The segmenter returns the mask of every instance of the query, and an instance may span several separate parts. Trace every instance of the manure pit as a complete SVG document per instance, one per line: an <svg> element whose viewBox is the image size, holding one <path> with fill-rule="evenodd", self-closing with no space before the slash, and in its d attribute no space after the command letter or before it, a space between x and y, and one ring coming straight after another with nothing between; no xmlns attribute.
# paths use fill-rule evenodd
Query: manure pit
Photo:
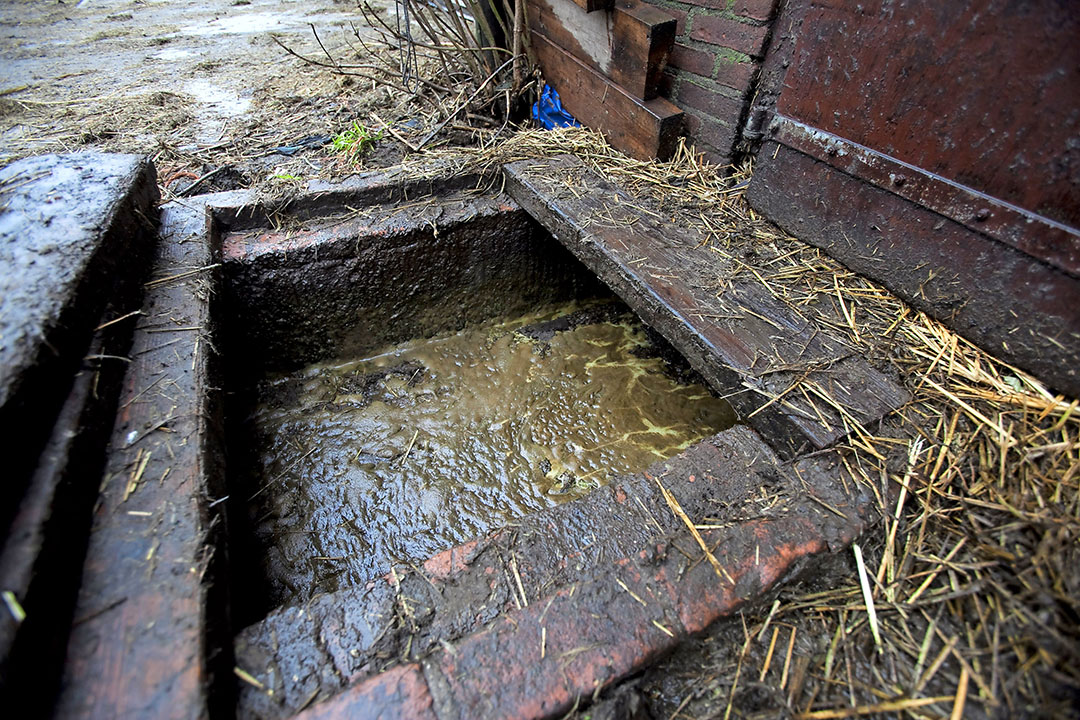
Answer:
<svg viewBox="0 0 1080 720"><path fill-rule="evenodd" d="M729 404L715 397L659 337L652 340L630 310L616 300L547 308L522 318L495 320L454 333L407 341L361 359L324 362L270 377L256 384L257 405L240 436L229 441L253 452L250 464L233 470L232 492L249 499L246 511L256 546L251 565L262 565L266 584L251 595L275 605L301 604L315 595L361 584L388 573L394 564L420 564L440 551L485 535L528 514L580 497L619 474L638 472L733 424L735 417Z"/></svg>
<svg viewBox="0 0 1080 720"><path fill-rule="evenodd" d="M105 486L90 544L59 708L75 713L108 706L115 712L205 706L239 716L531 717L561 716L583 698L637 671L807 566L815 556L847 546L874 517L878 491L856 482L831 445L843 434L844 418L781 401L748 413L746 385L765 392L795 369L773 367L754 343L800 342L824 390L835 387L862 422L904 400L888 379L843 352L821 330L794 323L746 288L714 298L688 262L675 274L658 262L700 240L648 226L612 230L585 222L565 197L535 202L538 184L510 168L507 194L475 190L476 176L407 181L390 171L313 189L284 207L263 207L249 192L218 193L163 206L158 258L135 339L109 462L111 477L127 478ZM116 669L104 681L89 669L104 664ZM766 332L752 318L772 312Z"/></svg>

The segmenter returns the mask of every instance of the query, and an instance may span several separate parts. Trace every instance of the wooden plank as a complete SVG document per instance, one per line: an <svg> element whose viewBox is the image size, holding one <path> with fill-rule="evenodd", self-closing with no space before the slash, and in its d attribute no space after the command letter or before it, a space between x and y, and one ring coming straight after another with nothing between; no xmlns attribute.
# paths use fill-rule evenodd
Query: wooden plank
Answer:
<svg viewBox="0 0 1080 720"><path fill-rule="evenodd" d="M618 59L622 53L636 53L645 50L644 90L643 99L650 99L658 94L663 74L673 50L677 27L677 18L660 8L637 0L625 0L619 4L616 13L616 37L615 54ZM646 28L644 39L634 40L632 38L641 38L642 32L638 28ZM635 57L635 63L639 62L634 55L628 54L626 58ZM640 48L636 47L632 42L639 42Z"/></svg>
<svg viewBox="0 0 1080 720"><path fill-rule="evenodd" d="M914 307L938 318L946 325L1001 359L1027 370L1059 392L1074 398L1080 396L1080 282L1073 276L892 192L786 146L766 142L747 196L754 208L803 241L820 248L854 271L878 281ZM921 180L916 170L905 169L909 183Z"/></svg>
<svg viewBox="0 0 1080 720"><path fill-rule="evenodd" d="M646 101L635 98L599 73L540 35L535 33L532 37L532 45L548 82L556 87L566 109L583 124L603 132L613 147L637 159L669 158L683 127L683 112L666 99L656 98Z"/></svg>
<svg viewBox="0 0 1080 720"><path fill-rule="evenodd" d="M661 212L642 213L636 208L650 204L632 197L586 168L578 159L566 156L546 161L523 161L506 166L506 191L618 293L647 323L666 337L690 362L782 456L791 457L802 452L823 449L845 436L851 427L835 408L842 407L847 415L866 426L907 402L910 395L895 381L870 365L857 351L832 334L807 308L803 315L781 302L753 276L739 272L735 262L708 250L699 231L664 223ZM797 387L809 388L828 396L804 395ZM582 192L568 191L567 187L580 187Z"/></svg>
<svg viewBox="0 0 1080 720"><path fill-rule="evenodd" d="M553 44L564 49L586 65L606 76L636 98L647 100L656 97L661 76L673 48L676 25L674 17L660 9L636 0L619 0L610 13L583 14L573 0L528 0L528 20L531 33L542 35Z"/></svg>
<svg viewBox="0 0 1080 720"><path fill-rule="evenodd" d="M161 232L154 280L148 283L141 316L135 334L94 515L67 652L67 662L55 712L56 717L93 718L129 717L202 718L208 715L215 657L219 663L229 654L210 651L223 614L211 611L228 581L215 575L224 555L214 551L213 537L222 527L222 505L209 504L225 492L216 444L221 434L215 419L213 393L221 383L211 376L215 356L210 331L210 301L214 293L213 256L205 208L188 203L162 207Z"/></svg>

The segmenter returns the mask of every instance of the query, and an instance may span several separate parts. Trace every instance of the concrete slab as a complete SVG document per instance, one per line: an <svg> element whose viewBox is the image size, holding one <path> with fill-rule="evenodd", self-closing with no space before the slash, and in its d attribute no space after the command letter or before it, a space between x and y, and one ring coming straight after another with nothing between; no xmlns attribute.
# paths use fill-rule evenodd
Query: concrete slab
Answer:
<svg viewBox="0 0 1080 720"><path fill-rule="evenodd" d="M73 612L91 510L96 494L132 331L153 244L152 219L157 193L152 166L138 156L80 155L31 158L0 170L0 315L0 430L9 441L7 473L0 495L0 525L4 530L0 553L0 586L26 613L20 621L13 613L0 613L0 702L32 716L44 716L51 705L64 655L68 626ZM26 694L28 683L39 692Z"/></svg>
<svg viewBox="0 0 1080 720"><path fill-rule="evenodd" d="M0 287L0 431L6 438L18 438L14 477L18 482L6 482L0 493L0 518L6 527L42 447L107 300L115 293L119 280L139 272L138 258L152 241L150 231L158 194L153 167L146 159L132 155L76 154L40 156L13 163L0 171Z"/></svg>

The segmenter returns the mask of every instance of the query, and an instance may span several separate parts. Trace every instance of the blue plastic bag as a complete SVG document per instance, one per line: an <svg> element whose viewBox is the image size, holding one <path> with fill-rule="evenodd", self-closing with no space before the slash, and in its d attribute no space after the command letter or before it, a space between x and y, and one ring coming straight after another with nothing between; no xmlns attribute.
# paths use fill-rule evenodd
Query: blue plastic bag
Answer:
<svg viewBox="0 0 1080 720"><path fill-rule="evenodd" d="M563 109L560 99L556 90L545 84L538 102L532 106L532 116L537 123L548 130L558 127L582 127L568 112Z"/></svg>

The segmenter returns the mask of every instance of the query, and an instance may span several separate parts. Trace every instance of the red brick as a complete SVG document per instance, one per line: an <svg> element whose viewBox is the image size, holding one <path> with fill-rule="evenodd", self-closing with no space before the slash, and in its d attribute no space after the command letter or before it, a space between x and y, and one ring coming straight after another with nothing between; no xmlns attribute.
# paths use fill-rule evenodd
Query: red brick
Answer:
<svg viewBox="0 0 1080 720"><path fill-rule="evenodd" d="M731 151L736 137L736 131L734 127L711 121L704 121L699 131L698 136L701 140L711 145L723 154L730 156Z"/></svg>
<svg viewBox="0 0 1080 720"><path fill-rule="evenodd" d="M454 652L440 652L432 661L445 678L450 692L464 718L532 718L560 716L573 705L575 698L588 696L596 690L640 668L668 650L684 636L676 614L667 601L674 592L669 586L647 583L631 563L623 563L603 579L559 590L546 602L533 603L523 610L507 614L486 629L455 643Z"/></svg>
<svg viewBox="0 0 1080 720"><path fill-rule="evenodd" d="M676 33L677 37L681 37L685 36L688 13L683 10L666 6L662 6L662 9L676 19L677 23L676 28Z"/></svg>
<svg viewBox="0 0 1080 720"><path fill-rule="evenodd" d="M694 28L690 35L691 39L731 48L752 56L760 56L762 51L767 28L763 26L755 26L720 17L699 15L694 18Z"/></svg>
<svg viewBox="0 0 1080 720"><path fill-rule="evenodd" d="M678 106L688 106L733 126L738 124L744 103L742 98L733 98L721 93L684 80L679 87L677 98Z"/></svg>
<svg viewBox="0 0 1080 720"><path fill-rule="evenodd" d="M766 21L770 19L777 5L777 0L737 0L734 7L736 14L745 17L760 21Z"/></svg>
<svg viewBox="0 0 1080 720"><path fill-rule="evenodd" d="M715 79L722 85L744 92L749 86L757 65L756 63L742 62L730 62L726 60L721 60Z"/></svg>
<svg viewBox="0 0 1080 720"><path fill-rule="evenodd" d="M745 603L761 596L787 575L803 558L826 552L827 545L818 528L805 518L772 521L749 521L728 532L706 531L702 534L726 576L721 578L709 562L700 562L684 572L681 561L672 562L673 555L656 571L653 581L657 588L670 588L672 595L669 601L676 609L685 631L691 635L702 631L719 618L729 616Z"/></svg>
<svg viewBox="0 0 1080 720"><path fill-rule="evenodd" d="M709 152L709 146L718 151L717 155L723 157L709 157L708 159L715 164L727 164L730 159L730 153L736 135L734 127L709 119L703 120L695 115L687 113L685 120L688 135L697 146L698 151Z"/></svg>
<svg viewBox="0 0 1080 720"><path fill-rule="evenodd" d="M423 566L424 570L430 575L444 580L465 570L468 564L475 555L478 544L477 539L446 550L428 559Z"/></svg>
<svg viewBox="0 0 1080 720"><path fill-rule="evenodd" d="M411 720L437 720L432 704L432 699L425 679L417 663L395 667L349 688L328 700L317 704L294 717L298 720L346 720L350 718L407 718Z"/></svg>
<svg viewBox="0 0 1080 720"><path fill-rule="evenodd" d="M715 61L715 56L709 53L698 50L676 43L673 49L669 63L670 67L689 72L706 78L711 77Z"/></svg>

